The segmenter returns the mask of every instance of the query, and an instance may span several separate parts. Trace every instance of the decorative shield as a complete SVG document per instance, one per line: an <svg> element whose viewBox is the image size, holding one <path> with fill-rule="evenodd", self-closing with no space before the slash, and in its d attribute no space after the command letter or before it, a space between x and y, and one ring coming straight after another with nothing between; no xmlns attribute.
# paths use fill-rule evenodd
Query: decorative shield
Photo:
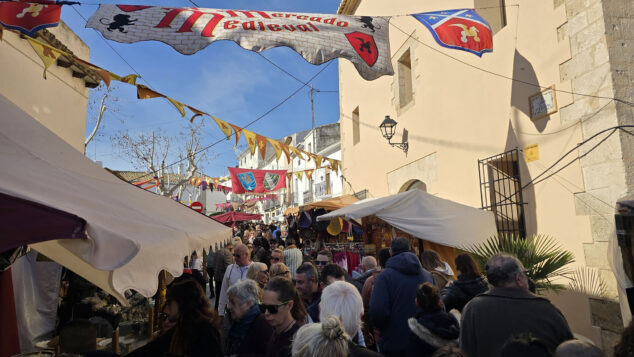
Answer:
<svg viewBox="0 0 634 357"><path fill-rule="evenodd" d="M378 49L373 36L360 32L353 32L345 35L348 40L352 46L359 55L366 63L368 66L372 67L376 62L379 56Z"/></svg>
<svg viewBox="0 0 634 357"><path fill-rule="evenodd" d="M243 173L239 173L237 176L241 184L246 191L254 191L257 185L255 178L252 172L245 172Z"/></svg>
<svg viewBox="0 0 634 357"><path fill-rule="evenodd" d="M280 178L280 175L267 172L264 177L263 185L265 189L265 190L269 191L274 190L278 183Z"/></svg>

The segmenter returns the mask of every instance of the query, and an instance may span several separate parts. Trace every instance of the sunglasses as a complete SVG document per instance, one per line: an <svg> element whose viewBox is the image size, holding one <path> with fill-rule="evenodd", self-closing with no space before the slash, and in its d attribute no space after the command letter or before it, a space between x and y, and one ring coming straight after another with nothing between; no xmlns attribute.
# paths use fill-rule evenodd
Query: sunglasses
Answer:
<svg viewBox="0 0 634 357"><path fill-rule="evenodd" d="M274 305L259 304L260 309L262 313L264 313L268 310L270 314L277 314L279 310L279 307L286 305L292 301L293 300L290 300L283 303L278 304Z"/></svg>
<svg viewBox="0 0 634 357"><path fill-rule="evenodd" d="M328 261L315 261L315 264L318 265L327 265L328 263Z"/></svg>
<svg viewBox="0 0 634 357"><path fill-rule="evenodd" d="M275 257L271 257L271 261L280 261L281 258Z"/></svg>
<svg viewBox="0 0 634 357"><path fill-rule="evenodd" d="M241 254L233 254L233 256L237 258L237 257L241 257L243 255Z"/></svg>

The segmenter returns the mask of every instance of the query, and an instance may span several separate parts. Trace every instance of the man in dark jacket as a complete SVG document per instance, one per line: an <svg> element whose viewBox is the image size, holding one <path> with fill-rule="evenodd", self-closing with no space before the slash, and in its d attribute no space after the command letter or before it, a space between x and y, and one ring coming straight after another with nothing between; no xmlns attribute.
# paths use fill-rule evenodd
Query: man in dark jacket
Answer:
<svg viewBox="0 0 634 357"><path fill-rule="evenodd" d="M499 254L490 258L485 268L488 281L493 287L488 291L475 297L464 308L462 318L460 338L461 348L471 357L500 357L500 350L509 338L523 334L529 333L534 337L542 339L552 351L561 343L573 337L566 320L559 310L546 299L532 294L528 288L528 279L522 263L514 256L506 254Z"/></svg>
<svg viewBox="0 0 634 357"><path fill-rule="evenodd" d="M216 250L214 258L214 275L213 277L215 285L215 310L218 310L220 294L221 289L223 280L226 270L228 266L234 263L233 254L232 256L233 243L230 244L217 250Z"/></svg>
<svg viewBox="0 0 634 357"><path fill-rule="evenodd" d="M402 237L393 239L390 247L392 256L388 261L385 269L377 278L371 295L369 312L372 323L380 332L379 346L381 354L385 356L405 356L409 340L408 319L417 313L415 302L416 293L419 285L425 282L433 283L432 275L422 267L416 255L410 252L409 239Z"/></svg>

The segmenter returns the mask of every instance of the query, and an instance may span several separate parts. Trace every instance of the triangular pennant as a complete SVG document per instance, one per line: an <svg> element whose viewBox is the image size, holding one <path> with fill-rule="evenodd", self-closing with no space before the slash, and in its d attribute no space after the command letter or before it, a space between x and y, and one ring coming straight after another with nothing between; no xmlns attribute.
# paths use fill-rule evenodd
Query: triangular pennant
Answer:
<svg viewBox="0 0 634 357"><path fill-rule="evenodd" d="M289 165L291 161L290 154L290 150L288 145L284 144L280 144L282 150L286 156L287 160L287 162Z"/></svg>
<svg viewBox="0 0 634 357"><path fill-rule="evenodd" d="M294 173L296 176L300 181L303 180L303 172L301 171L296 171L298 172L294 172Z"/></svg>
<svg viewBox="0 0 634 357"><path fill-rule="evenodd" d="M270 139L268 139L269 142L274 149L276 154L276 160L279 160L280 157L282 152L281 143L276 140Z"/></svg>
<svg viewBox="0 0 634 357"><path fill-rule="evenodd" d="M296 156L301 159L304 159L303 154L302 156L301 150L297 149L297 148L292 146L288 146L292 153Z"/></svg>
<svg viewBox="0 0 634 357"><path fill-rule="evenodd" d="M187 104L187 108L195 114L191 117L190 122L193 123L194 119L199 116L208 115L208 114L199 110L188 105Z"/></svg>
<svg viewBox="0 0 634 357"><path fill-rule="evenodd" d="M335 174L338 174L338 171L339 161L334 159L328 159L328 162L329 160L331 170L335 172Z"/></svg>
<svg viewBox="0 0 634 357"><path fill-rule="evenodd" d="M256 141L256 134L250 131L243 129L242 128L242 132L244 135L252 155L255 155Z"/></svg>
<svg viewBox="0 0 634 357"><path fill-rule="evenodd" d="M44 65L43 77L46 79L46 74L47 68L51 66L55 62L62 52L58 50L53 47L46 45L27 37L29 42L37 54L41 59Z"/></svg>
<svg viewBox="0 0 634 357"><path fill-rule="evenodd" d="M104 82L109 89L109 87L110 83L112 78L111 79L112 76L110 72L88 62L83 60L76 57L74 57L74 60L82 64L90 69L96 73Z"/></svg>
<svg viewBox="0 0 634 357"><path fill-rule="evenodd" d="M305 170L306 177L310 180L312 179L312 175L314 171L315 170Z"/></svg>
<svg viewBox="0 0 634 357"><path fill-rule="evenodd" d="M261 158L264 159L266 158L266 154L267 138L264 137L260 135L256 134L256 138L259 151Z"/></svg>
<svg viewBox="0 0 634 357"><path fill-rule="evenodd" d="M287 173L286 176L287 182L290 182L290 180L292 177L292 173Z"/></svg>
<svg viewBox="0 0 634 357"><path fill-rule="evenodd" d="M137 85L137 99L161 98L166 96L153 90L143 85Z"/></svg>
<svg viewBox="0 0 634 357"><path fill-rule="evenodd" d="M221 130L225 135L227 140L229 140L231 136L232 133L231 128L228 123L224 121L213 116L211 116Z"/></svg>
<svg viewBox="0 0 634 357"><path fill-rule="evenodd" d="M315 159L315 164L317 169L321 168L321 164L323 159L323 157L318 155L313 155L314 161Z"/></svg>
<svg viewBox="0 0 634 357"><path fill-rule="evenodd" d="M169 97L166 97L167 100L170 101L171 104L175 106L183 118L185 115L184 104L177 101Z"/></svg>
<svg viewBox="0 0 634 357"><path fill-rule="evenodd" d="M241 134L242 130L243 129L239 127L232 124L228 124L233 128L235 135L235 141L234 148L236 147L239 141Z"/></svg>

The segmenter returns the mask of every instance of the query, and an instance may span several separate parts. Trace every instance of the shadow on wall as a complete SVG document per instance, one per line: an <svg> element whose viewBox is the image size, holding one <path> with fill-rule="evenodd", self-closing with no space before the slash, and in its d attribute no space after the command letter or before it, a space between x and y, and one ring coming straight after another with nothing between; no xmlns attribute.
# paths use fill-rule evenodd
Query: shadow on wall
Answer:
<svg viewBox="0 0 634 357"><path fill-rule="evenodd" d="M513 78L519 81L512 81L511 105L523 113L529 118L531 117L530 113L529 98L532 95L540 91L539 82L534 69L530 61L523 56L516 49L514 56ZM550 117L546 117L534 122L533 123L538 132L543 132L546 127Z"/></svg>
<svg viewBox="0 0 634 357"><path fill-rule="evenodd" d="M526 236L539 233L537 230L535 193L534 186L531 185L522 191L522 198L524 203L524 216ZM517 148L522 149L523 145L519 141L513 129L511 121L509 120L507 137L505 149L507 151ZM522 153L518 158L518 164L520 172L521 182L522 187L532 179L525 160Z"/></svg>

